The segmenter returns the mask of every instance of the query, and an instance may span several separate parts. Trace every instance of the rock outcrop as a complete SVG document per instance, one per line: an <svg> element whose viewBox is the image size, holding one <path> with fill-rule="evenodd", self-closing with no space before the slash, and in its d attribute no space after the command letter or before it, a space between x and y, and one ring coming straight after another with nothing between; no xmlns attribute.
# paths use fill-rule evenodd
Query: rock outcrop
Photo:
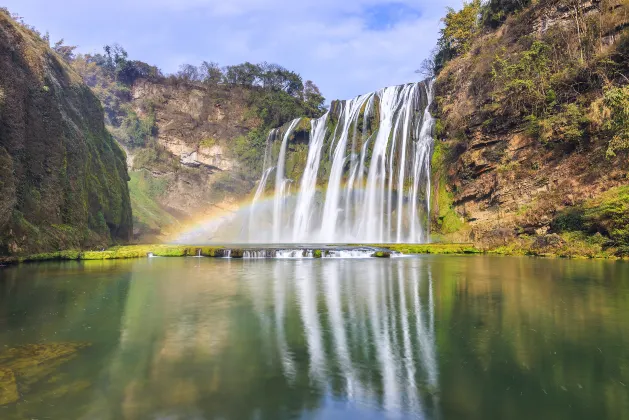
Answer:
<svg viewBox="0 0 629 420"><path fill-rule="evenodd" d="M205 219L219 213L228 213L237 209L240 201L249 194L259 174L246 166L236 151L235 143L261 125L248 106L250 91L236 87L213 86L206 87L164 79L156 81L140 80L133 86L131 105L136 113L143 116L150 112L155 121L156 133L153 143L142 149L129 149L132 173L131 195L134 211L134 236L141 241L161 240L168 239L169 235L180 230L183 224ZM158 165L143 158L143 154L152 153L157 149L165 150L172 165Z"/></svg>
<svg viewBox="0 0 629 420"><path fill-rule="evenodd" d="M437 78L436 93L439 144L448 151L439 155L441 171L435 188L436 198L447 193L450 202L439 202L457 212L460 223L458 232L446 232L451 239L475 242L492 247L505 245L521 237L543 236L553 232L553 220L563 211L592 199L613 188L627 184L628 159L626 153L606 154L611 134L603 128L606 121L597 121L596 111L603 106L605 91L626 83L627 30L625 6L620 3L591 1L571 2L550 0L534 3L506 21L499 29L480 32L468 53L455 58L446 65ZM533 109L513 95L532 90L540 83L548 84L547 90ZM508 80L502 82L500 72L509 64L515 70ZM547 55L531 64L542 53ZM441 227L435 217L435 229ZM436 208L437 216L445 210Z"/></svg>
<svg viewBox="0 0 629 420"><path fill-rule="evenodd" d="M127 184L128 178L125 154L105 129L102 106L99 101L76 73L36 33L16 22L3 11L0 14L0 255L44 252L60 249L99 246L126 241L131 237L132 223L131 208Z"/></svg>

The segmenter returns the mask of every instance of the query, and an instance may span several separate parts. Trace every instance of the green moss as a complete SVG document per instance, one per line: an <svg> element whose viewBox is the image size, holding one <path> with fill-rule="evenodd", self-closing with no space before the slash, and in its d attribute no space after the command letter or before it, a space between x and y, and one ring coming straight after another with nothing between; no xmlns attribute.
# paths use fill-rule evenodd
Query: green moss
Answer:
<svg viewBox="0 0 629 420"><path fill-rule="evenodd" d="M316 258L322 258L323 255L322 250L321 250L318 249L313 251L313 257Z"/></svg>
<svg viewBox="0 0 629 420"><path fill-rule="evenodd" d="M53 260L77 260L81 259L81 252L77 250L70 250L66 251L62 251L47 253L36 254L25 257L20 257L18 261L22 262L48 261Z"/></svg>
<svg viewBox="0 0 629 420"><path fill-rule="evenodd" d="M432 199L432 207L434 212L431 218L433 231L436 233L443 235L451 234L459 231L464 227L464 223L454 209L453 200L453 195L447 188L447 179L446 162L449 151L447 147L443 142L437 141L434 147L431 163L431 168L435 182L435 190Z"/></svg>
<svg viewBox="0 0 629 420"><path fill-rule="evenodd" d="M168 227L177 225L178 221L159 204L160 199L168 187L168 182L166 179L153 177L147 170L135 171L130 174L129 191L133 212L133 217L134 227L138 228L142 232L156 232L161 231Z"/></svg>
<svg viewBox="0 0 629 420"><path fill-rule="evenodd" d="M457 244L435 243L429 244L396 244L374 245L369 245L375 247L388 249L392 251L396 251L405 254L478 254L483 252L477 248L472 244Z"/></svg>
<svg viewBox="0 0 629 420"><path fill-rule="evenodd" d="M379 258L389 258L391 257L391 253L390 252L382 251L376 251L373 255L374 257Z"/></svg>

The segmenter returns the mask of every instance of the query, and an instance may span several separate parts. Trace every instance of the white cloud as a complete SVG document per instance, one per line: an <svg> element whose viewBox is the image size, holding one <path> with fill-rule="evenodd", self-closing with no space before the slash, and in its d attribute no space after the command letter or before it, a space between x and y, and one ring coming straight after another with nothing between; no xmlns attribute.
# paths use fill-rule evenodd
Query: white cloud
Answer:
<svg viewBox="0 0 629 420"><path fill-rule="evenodd" d="M196 63L205 60L228 64L265 61L278 63L317 83L328 100L349 97L389 85L418 80L414 72L436 43L440 19L445 12L446 6L460 7L463 0L445 0L439 3L428 0L398 0L394 2L377 0L168 0L109 0L107 8L99 7L97 12L89 2L69 0L64 1L63 13L47 13L45 9L50 3L45 0L8 0L18 9L23 8L26 20L44 30L58 25L57 32L68 31L66 39L81 45L101 45L115 41L121 43L132 56L158 65L168 72L174 71L184 62ZM95 21L84 28L75 28L76 23L86 19ZM395 9L396 13L385 13Z"/></svg>

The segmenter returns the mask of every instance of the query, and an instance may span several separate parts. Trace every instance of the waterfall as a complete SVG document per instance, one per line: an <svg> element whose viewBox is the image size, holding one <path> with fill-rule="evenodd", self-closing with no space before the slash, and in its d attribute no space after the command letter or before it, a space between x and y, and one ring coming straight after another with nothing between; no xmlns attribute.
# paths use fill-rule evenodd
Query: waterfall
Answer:
<svg viewBox="0 0 629 420"><path fill-rule="evenodd" d="M256 213L256 205L263 193L270 175L275 168L276 167L270 167L264 170L262 177L258 184L251 206L248 219L249 230L249 234L248 238L250 242L255 236L255 229L257 228L254 224L254 217Z"/></svg>
<svg viewBox="0 0 629 420"><path fill-rule="evenodd" d="M387 175L386 166L386 155L391 133L393 119L398 97L398 86L385 88L380 95L380 124L376 138L372 150L372 157L367 179L365 198L365 203L363 210L360 227L364 235L364 241L382 243L384 230L384 202L385 180Z"/></svg>
<svg viewBox="0 0 629 420"><path fill-rule="evenodd" d="M306 165L302 179L297 201L294 220L293 241L295 242L307 240L308 229L311 212L310 208L315 194L317 176L319 168L322 148L326 131L326 122L329 114L327 113L319 119L311 121L311 136Z"/></svg>
<svg viewBox="0 0 629 420"><path fill-rule="evenodd" d="M299 118L292 121L285 133L283 137L278 159L276 175L274 204L273 217L273 242L278 243L282 236L282 220L284 211L284 207L288 180L285 179L285 162L287 143L290 136L301 119Z"/></svg>
<svg viewBox="0 0 629 420"><path fill-rule="evenodd" d="M433 100L433 82L429 81L389 87L342 102L335 102L328 113L317 119L310 120L309 132L297 118L285 127L278 153L273 144L280 140L279 130L273 130L267 139L262 175L250 208L248 238L241 238L250 242L337 243L380 243L393 242L422 243L430 240L429 233L431 188L430 165L433 147L432 135L434 123L430 110ZM270 175L275 170L275 185L272 210L259 205ZM290 162L290 171L301 175L294 180L286 179L285 170L288 158ZM307 152L304 143L293 146L292 134L301 139L308 135ZM272 228L270 232L261 228L270 215ZM297 188L292 197L288 187L292 184ZM277 156L275 164L272 150L276 150Z"/></svg>
<svg viewBox="0 0 629 420"><path fill-rule="evenodd" d="M343 170L346 157L346 150L350 127L355 123L359 116L359 112L363 104L374 94L370 94L360 96L351 100L343 110L338 122L343 121L343 128L334 153L332 166L326 194L320 235L321 241L333 241L336 236L336 223L338 218L339 208L339 203Z"/></svg>
<svg viewBox="0 0 629 420"><path fill-rule="evenodd" d="M430 159L432 151L433 141L432 133L434 124L434 120L431 115L429 109L433 100L433 83L431 82L427 87L427 94L428 98L426 107L424 112L422 125L420 126L418 138L415 143L415 149L413 165L413 186L411 196L411 234L410 241L426 242L429 230L429 220L425 224L425 230L422 229L418 219L418 200L419 184L423 173L426 184L425 212L427 220L429 218L430 204Z"/></svg>

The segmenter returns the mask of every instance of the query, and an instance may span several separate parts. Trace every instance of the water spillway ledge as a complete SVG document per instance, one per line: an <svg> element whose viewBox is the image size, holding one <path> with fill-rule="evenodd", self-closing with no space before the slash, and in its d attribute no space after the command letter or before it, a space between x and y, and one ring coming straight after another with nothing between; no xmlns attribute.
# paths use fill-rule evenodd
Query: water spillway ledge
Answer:
<svg viewBox="0 0 629 420"><path fill-rule="evenodd" d="M268 248L227 248L217 251L216 257L235 259L316 259L320 258L325 259L352 259L375 258L390 258L403 256L400 252L382 248L370 247L327 247L323 248L309 247L287 247L275 248L272 247Z"/></svg>

